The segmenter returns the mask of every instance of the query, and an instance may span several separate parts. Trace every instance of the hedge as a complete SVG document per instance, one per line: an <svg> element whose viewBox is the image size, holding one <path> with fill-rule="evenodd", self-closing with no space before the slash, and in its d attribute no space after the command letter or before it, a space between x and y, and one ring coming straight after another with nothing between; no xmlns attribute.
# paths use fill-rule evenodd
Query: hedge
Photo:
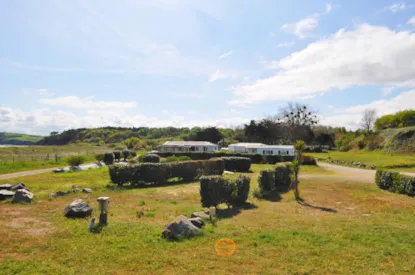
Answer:
<svg viewBox="0 0 415 275"><path fill-rule="evenodd" d="M120 161L121 157L121 151L115 151L113 152L114 156L114 159L118 161Z"/></svg>
<svg viewBox="0 0 415 275"><path fill-rule="evenodd" d="M131 154L132 153L128 150L123 150L122 153L124 160L127 160L128 158Z"/></svg>
<svg viewBox="0 0 415 275"><path fill-rule="evenodd" d="M234 180L226 179L221 176L204 176L200 178L200 193L202 206L205 207L216 206L222 203L226 203L228 206L236 206L244 204L248 198L250 186L250 178L244 175L240 175Z"/></svg>
<svg viewBox="0 0 415 275"><path fill-rule="evenodd" d="M222 158L224 161L225 166L225 170L231 171L242 172L247 172L250 170L251 164L251 159L246 157L222 157Z"/></svg>
<svg viewBox="0 0 415 275"><path fill-rule="evenodd" d="M260 174L258 178L259 190L261 195L266 195L273 191L284 192L288 191L288 189L291 183L293 175L292 162L285 162L283 163L278 163L274 169L268 169L260 171Z"/></svg>
<svg viewBox="0 0 415 275"><path fill-rule="evenodd" d="M106 152L108 153L104 153L104 158L103 160L106 165L109 165L114 163L114 154L111 152Z"/></svg>
<svg viewBox="0 0 415 275"><path fill-rule="evenodd" d="M221 175L224 170L224 164L222 159L216 159L218 160L193 161L170 163L141 163L137 165L130 165L126 166L122 165L118 165L110 166L109 169L110 178L112 183L122 186L123 184L130 183L138 187L140 186L165 183L170 179L177 178L180 180L190 181L201 175Z"/></svg>
<svg viewBox="0 0 415 275"><path fill-rule="evenodd" d="M220 157L245 157L251 159L251 163L256 164L267 163L274 164L278 162L286 162L294 160L295 156L281 155L266 155L254 154L232 153L218 152L214 153L192 152L160 152L157 154L161 157L166 158L170 156L174 156L178 157L185 156L189 157L194 160L203 160Z"/></svg>
<svg viewBox="0 0 415 275"><path fill-rule="evenodd" d="M382 189L401 194L406 194L411 196L415 196L415 177L412 177L400 174L401 173L382 170L376 170L375 180L376 184Z"/></svg>
<svg viewBox="0 0 415 275"><path fill-rule="evenodd" d="M314 157L306 155L303 155L302 157L301 164L304 165L317 165L317 163L315 159L314 158Z"/></svg>
<svg viewBox="0 0 415 275"><path fill-rule="evenodd" d="M155 163L159 163L160 161L160 156L159 156L155 154L149 154L142 156L141 160L142 162Z"/></svg>

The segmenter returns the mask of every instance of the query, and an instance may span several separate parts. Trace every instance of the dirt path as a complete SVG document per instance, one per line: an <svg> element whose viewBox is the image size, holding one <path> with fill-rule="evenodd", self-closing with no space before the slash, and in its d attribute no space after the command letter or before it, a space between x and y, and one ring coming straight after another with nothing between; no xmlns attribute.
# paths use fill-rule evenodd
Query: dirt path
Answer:
<svg viewBox="0 0 415 275"><path fill-rule="evenodd" d="M15 178L27 176L34 175L51 172L57 168L45 168L47 169L42 169L26 171L11 173L0 175L0 180L10 179Z"/></svg>

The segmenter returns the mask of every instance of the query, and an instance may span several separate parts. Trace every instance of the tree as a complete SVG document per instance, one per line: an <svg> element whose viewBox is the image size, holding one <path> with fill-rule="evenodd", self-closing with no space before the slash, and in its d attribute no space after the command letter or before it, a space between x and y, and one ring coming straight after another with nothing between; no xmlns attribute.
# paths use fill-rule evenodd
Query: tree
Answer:
<svg viewBox="0 0 415 275"><path fill-rule="evenodd" d="M368 132L370 132L373 128L376 120L377 114L376 110L374 109L365 109L363 112L362 118L361 120L361 124L364 130L365 130Z"/></svg>
<svg viewBox="0 0 415 275"><path fill-rule="evenodd" d="M209 127L207 128L201 129L200 131L196 132L195 139L197 141L209 141L213 143L217 143L224 138L221 132L215 127Z"/></svg>
<svg viewBox="0 0 415 275"><path fill-rule="evenodd" d="M299 193L299 189L298 187L299 183L298 176L302 159L302 153L304 149L305 145L304 141L300 140L299 140L295 142L294 148L296 152L296 160L294 161L293 162L292 166L294 174L292 182L292 187L289 189L293 189L296 200L301 200Z"/></svg>
<svg viewBox="0 0 415 275"><path fill-rule="evenodd" d="M140 145L141 142L139 138L133 137L130 138L125 140L124 139L123 143L128 149L133 150L137 149Z"/></svg>

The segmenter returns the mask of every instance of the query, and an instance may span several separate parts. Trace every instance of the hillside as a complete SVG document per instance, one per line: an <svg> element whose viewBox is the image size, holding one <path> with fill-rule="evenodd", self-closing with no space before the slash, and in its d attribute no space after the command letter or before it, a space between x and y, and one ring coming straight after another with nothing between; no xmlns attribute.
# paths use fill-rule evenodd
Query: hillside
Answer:
<svg viewBox="0 0 415 275"><path fill-rule="evenodd" d="M22 145L30 145L34 144L44 138L41 136L28 135L24 134L14 133L1 132L0 135L0 144Z"/></svg>
<svg viewBox="0 0 415 275"><path fill-rule="evenodd" d="M386 129L379 132L379 136L383 138L384 140L382 144L384 151L391 152L410 152L415 153L415 126L410 127L401 128L393 129Z"/></svg>

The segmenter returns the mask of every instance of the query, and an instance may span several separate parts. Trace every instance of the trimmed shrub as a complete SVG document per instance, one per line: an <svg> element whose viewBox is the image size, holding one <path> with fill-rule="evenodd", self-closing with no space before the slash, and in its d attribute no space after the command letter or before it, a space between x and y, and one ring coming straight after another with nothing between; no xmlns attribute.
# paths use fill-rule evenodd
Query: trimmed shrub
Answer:
<svg viewBox="0 0 415 275"><path fill-rule="evenodd" d="M104 154L96 154L95 157L96 161L100 163L101 162L104 160Z"/></svg>
<svg viewBox="0 0 415 275"><path fill-rule="evenodd" d="M282 155L264 155L263 158L263 162L269 164L274 164L283 162L292 161L294 160L294 156Z"/></svg>
<svg viewBox="0 0 415 275"><path fill-rule="evenodd" d="M138 164L138 160L134 158L132 158L128 160L128 164L133 165Z"/></svg>
<svg viewBox="0 0 415 275"><path fill-rule="evenodd" d="M250 168L251 164L251 160L250 158L242 157L223 157L224 162L225 166L225 170L231 171L244 172L248 172Z"/></svg>
<svg viewBox="0 0 415 275"><path fill-rule="evenodd" d="M132 153L128 150L123 150L122 153L124 160L127 160L128 158L131 154Z"/></svg>
<svg viewBox="0 0 415 275"><path fill-rule="evenodd" d="M187 181L193 180L201 175L222 175L224 168L223 160L218 159L218 160L195 161L168 163L141 163L137 165L122 166L120 165L110 166L109 170L111 182L120 186L126 183L130 183L136 186L142 186L150 184L161 184L165 183L172 178L178 178Z"/></svg>
<svg viewBox="0 0 415 275"><path fill-rule="evenodd" d="M203 207L217 206L222 203L226 203L229 207L230 205L235 206L241 205L245 203L248 198L250 186L250 178L244 175L240 175L235 181L230 180L225 178L221 176L204 176L200 178L200 188L201 202Z"/></svg>
<svg viewBox="0 0 415 275"><path fill-rule="evenodd" d="M81 156L69 156L67 160L67 163L72 167L78 166L84 163L85 161L85 157Z"/></svg>
<svg viewBox="0 0 415 275"><path fill-rule="evenodd" d="M104 158L103 160L106 165L109 165L114 163L114 154L110 152L104 154Z"/></svg>
<svg viewBox="0 0 415 275"><path fill-rule="evenodd" d="M243 205L247 200L249 195L250 185L250 177L249 177L245 175L239 175L234 182L234 190L232 194L232 205L237 205L235 206Z"/></svg>
<svg viewBox="0 0 415 275"><path fill-rule="evenodd" d="M121 151L114 151L113 154L114 154L114 158L116 161L120 161L121 157Z"/></svg>
<svg viewBox="0 0 415 275"><path fill-rule="evenodd" d="M159 163L160 161L160 156L159 156L155 154L148 154L143 156L142 157L142 162L155 163Z"/></svg>
<svg viewBox="0 0 415 275"><path fill-rule="evenodd" d="M401 174L397 172L393 172L382 170L376 170L375 180L376 184L382 189L397 193L410 195L411 196L415 196L415 177L406 176Z"/></svg>
<svg viewBox="0 0 415 275"><path fill-rule="evenodd" d="M273 169L268 169L260 171L260 174L258 178L259 189L261 194L264 195L270 192L275 190L275 170Z"/></svg>
<svg viewBox="0 0 415 275"><path fill-rule="evenodd" d="M173 162L179 161L177 160L179 159L175 156L170 156L166 158L166 162L170 162L168 163Z"/></svg>
<svg viewBox="0 0 415 275"><path fill-rule="evenodd" d="M132 157L136 157L137 155L136 151L134 150L130 150L130 154Z"/></svg>
<svg viewBox="0 0 415 275"><path fill-rule="evenodd" d="M275 168L275 190L282 192L284 192L288 191L288 189L292 181L292 177L293 173L292 164L291 162L285 162L283 163L278 163Z"/></svg>
<svg viewBox="0 0 415 275"><path fill-rule="evenodd" d="M311 156L303 155L302 156L301 164L304 165L317 165L317 164L316 160Z"/></svg>

